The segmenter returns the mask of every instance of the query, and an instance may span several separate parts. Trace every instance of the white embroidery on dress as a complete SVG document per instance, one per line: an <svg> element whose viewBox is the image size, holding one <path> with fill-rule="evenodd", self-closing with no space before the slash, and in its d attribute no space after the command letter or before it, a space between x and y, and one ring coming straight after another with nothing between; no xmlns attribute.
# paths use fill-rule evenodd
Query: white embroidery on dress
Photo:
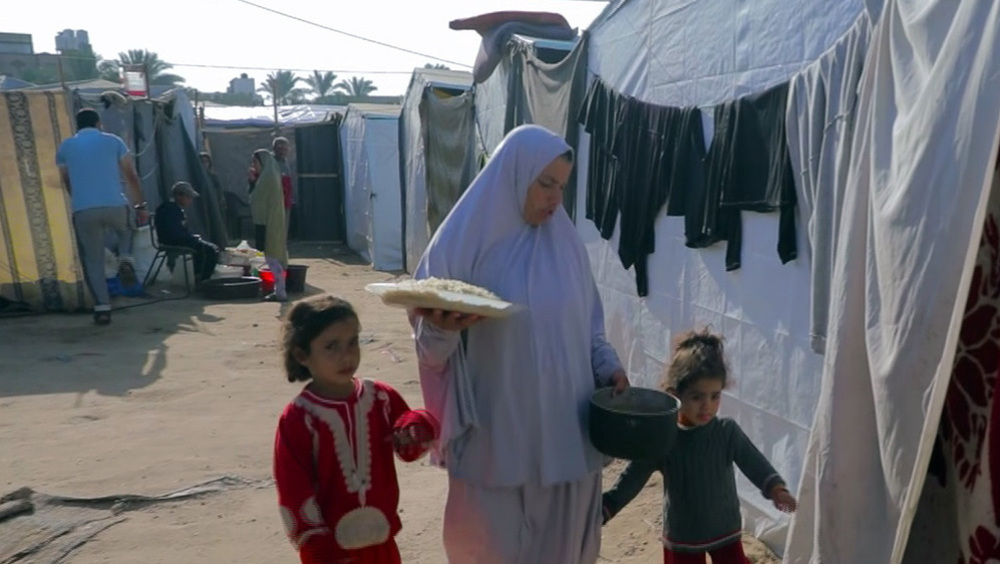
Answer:
<svg viewBox="0 0 1000 564"><path fill-rule="evenodd" d="M325 423L333 434L335 452L348 492L358 494L361 505L366 505L366 494L371 486L371 443L369 435L368 416L375 401L374 384L369 380L364 380L362 395L353 408L354 437L349 437L343 418L337 409L320 405L299 397L295 403Z"/></svg>
<svg viewBox="0 0 1000 564"><path fill-rule="evenodd" d="M366 493L371 487L371 466L372 448L369 430L369 415L378 396L372 380L364 380L361 394L353 409L353 440L349 434L342 416L337 409L316 404L300 397L294 403L327 425L333 435L335 452L348 492L357 494L361 506L346 513L337 523L334 532L338 544L347 549L357 549L384 543L391 535L391 526L387 518L379 508L366 506ZM315 510L315 517L322 521L322 514L311 497L302 507L303 517L308 521L312 516L308 514ZM304 532L299 540L300 547L310 535L317 534L315 529ZM314 448L318 452L318 442Z"/></svg>
<svg viewBox="0 0 1000 564"><path fill-rule="evenodd" d="M304 501L301 510L301 514L303 519L307 524L312 525L319 526L324 524L323 516L317 503L314 497L310 497Z"/></svg>
<svg viewBox="0 0 1000 564"><path fill-rule="evenodd" d="M291 543L297 545L297 524L291 510L284 506L279 505L279 510L286 532L286 533Z"/></svg>

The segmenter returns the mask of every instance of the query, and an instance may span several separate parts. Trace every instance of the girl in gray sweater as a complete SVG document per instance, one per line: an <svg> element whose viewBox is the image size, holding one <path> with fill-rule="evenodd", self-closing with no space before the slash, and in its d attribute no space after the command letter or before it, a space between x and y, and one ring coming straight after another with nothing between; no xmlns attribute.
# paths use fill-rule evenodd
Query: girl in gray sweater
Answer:
<svg viewBox="0 0 1000 564"><path fill-rule="evenodd" d="M603 510L605 523L615 515L641 491L653 472L660 471L664 478L664 564L705 564L705 553L710 553L713 564L747 564L741 541L741 519L735 481L734 464L779 510L790 513L796 509L796 501L786 487L784 480L732 419L717 417L722 391L727 385L728 371L725 361L722 338L705 330L699 332L691 331L679 337L664 379L665 390L682 401L678 419L678 435L675 445L664 459L656 461L634 461L629 464L612 489L603 494Z"/></svg>

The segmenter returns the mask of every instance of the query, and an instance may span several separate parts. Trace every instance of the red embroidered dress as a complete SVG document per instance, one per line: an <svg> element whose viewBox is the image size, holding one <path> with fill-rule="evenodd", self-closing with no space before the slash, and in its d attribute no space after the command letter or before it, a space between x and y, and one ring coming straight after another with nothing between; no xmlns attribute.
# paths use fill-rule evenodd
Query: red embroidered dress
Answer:
<svg viewBox="0 0 1000 564"><path fill-rule="evenodd" d="M342 400L327 399L305 390L285 409L280 419L275 443L274 470L281 512L289 538L298 549L303 563L326 564L345 562L390 564L401 561L393 539L402 527L397 512L399 490L393 456L394 450L405 461L414 461L427 450L416 444L394 449L392 439L394 430L414 424L422 427L426 435L437 437L437 422L425 410L411 410L397 391L383 383L366 380L356 383L356 394Z"/></svg>

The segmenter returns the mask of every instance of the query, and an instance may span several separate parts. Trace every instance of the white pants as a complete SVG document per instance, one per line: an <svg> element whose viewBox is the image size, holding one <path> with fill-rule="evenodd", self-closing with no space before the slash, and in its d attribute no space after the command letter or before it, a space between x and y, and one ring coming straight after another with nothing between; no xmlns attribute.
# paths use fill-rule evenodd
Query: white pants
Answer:
<svg viewBox="0 0 1000 564"><path fill-rule="evenodd" d="M487 488L475 486L454 478L449 478L449 490L444 519L444 544L449 564L595 564L599 556L601 535L601 472L597 471L578 481L545 488L531 485L508 488Z"/></svg>

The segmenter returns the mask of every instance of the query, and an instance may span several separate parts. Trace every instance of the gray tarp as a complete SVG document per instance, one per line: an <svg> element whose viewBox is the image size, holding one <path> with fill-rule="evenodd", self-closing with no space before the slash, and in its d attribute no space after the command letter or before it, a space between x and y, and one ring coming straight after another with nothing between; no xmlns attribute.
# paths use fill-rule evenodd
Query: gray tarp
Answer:
<svg viewBox="0 0 1000 564"><path fill-rule="evenodd" d="M252 239L252 233L246 224L241 228L241 217L244 223L249 224L250 220L247 172L250 166L252 153L257 149L270 148L274 137L278 135L286 137L290 144L288 159L293 176L293 192L296 188L295 175L296 166L295 159L296 152L294 131L290 128L284 128L276 131L272 128L248 128L239 130L214 130L205 132L206 149L211 155L215 172L219 179L225 201L227 221L232 235L239 238Z"/></svg>
<svg viewBox="0 0 1000 564"><path fill-rule="evenodd" d="M571 52L558 62L550 63L542 59L537 51L524 43L512 43L512 68L507 109L507 131L521 124L535 124L543 126L564 137L575 151L578 146L579 128L577 124L577 118L586 83L586 73L588 34L584 34ZM575 215L576 167L568 182L564 200L571 217Z"/></svg>
<svg viewBox="0 0 1000 564"><path fill-rule="evenodd" d="M577 148L579 129L576 124L580 103L585 92L588 36L584 35L578 42L555 41L516 36L508 43L506 55L490 77L475 88L476 117L478 134L487 154L492 152L508 131L522 124L537 124L548 128L566 138L571 147ZM571 216L575 215L575 171L569 182L565 202Z"/></svg>
<svg viewBox="0 0 1000 564"><path fill-rule="evenodd" d="M106 104L102 99L103 91L75 91L75 108L91 107L100 113L104 130L122 138L133 154L137 172L141 180L143 195L151 211L170 198L169 189L176 181L187 181L202 195L187 214L190 230L219 245L227 244L221 209L221 194L215 193L201 167L196 146L197 136L187 128L194 125L191 103L181 90L173 90L154 100L127 100L123 103Z"/></svg>
<svg viewBox="0 0 1000 564"><path fill-rule="evenodd" d="M200 195L194 202L187 214L189 230L222 247L226 246L228 242L221 205L223 194L217 193L201 164L198 152L193 144L182 120L177 117L164 114L159 119L157 140L159 144L163 186L168 187L179 181L189 182ZM163 198L168 199L170 194L164 193Z"/></svg>
<svg viewBox="0 0 1000 564"><path fill-rule="evenodd" d="M474 138L474 117L472 97L466 94L448 98L440 98L432 90L424 95L421 106L422 129L425 145L427 189L427 224L431 235L435 232L476 174L477 166Z"/></svg>
<svg viewBox="0 0 1000 564"><path fill-rule="evenodd" d="M475 119L471 92L472 76L469 72L447 71L435 69L415 69L410 85L405 96L399 122L400 172L403 218L404 268L409 272L415 267L436 228L476 173Z"/></svg>

